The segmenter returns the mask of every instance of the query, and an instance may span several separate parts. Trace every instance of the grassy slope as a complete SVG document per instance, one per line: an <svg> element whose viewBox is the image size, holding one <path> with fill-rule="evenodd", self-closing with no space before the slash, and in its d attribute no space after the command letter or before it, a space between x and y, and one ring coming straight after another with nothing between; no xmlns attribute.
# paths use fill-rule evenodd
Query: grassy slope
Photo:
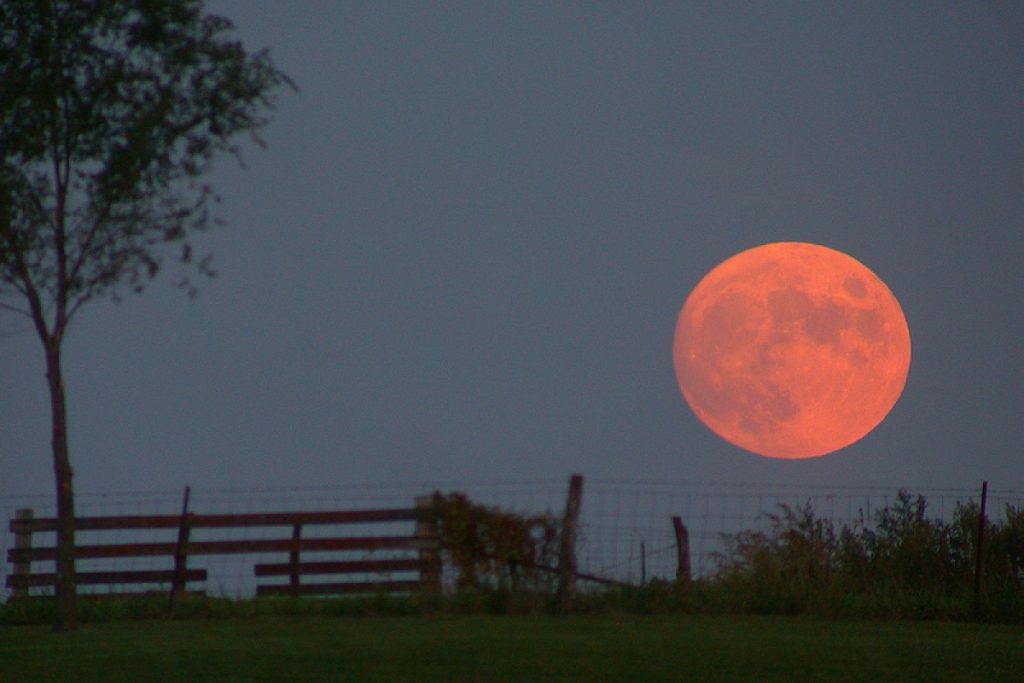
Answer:
<svg viewBox="0 0 1024 683"><path fill-rule="evenodd" d="M0 681L312 681L505 681L838 680L902 680L985 681L1018 680L1024 668L1024 630L1019 626L958 623L845 621L802 617L674 616L578 616L569 618L508 616L332 617L263 616L247 619L119 622L84 625L78 633L57 636L41 626L0 627Z"/></svg>

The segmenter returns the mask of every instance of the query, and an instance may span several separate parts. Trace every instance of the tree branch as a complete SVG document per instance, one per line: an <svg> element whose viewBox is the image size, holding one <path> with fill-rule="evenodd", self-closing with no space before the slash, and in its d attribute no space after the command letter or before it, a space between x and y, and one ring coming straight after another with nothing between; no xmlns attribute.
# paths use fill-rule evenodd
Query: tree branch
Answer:
<svg viewBox="0 0 1024 683"><path fill-rule="evenodd" d="M33 317L31 313L25 309L14 306L8 304L0 303L0 310L4 310L12 313L22 315L31 319Z"/></svg>
<svg viewBox="0 0 1024 683"><path fill-rule="evenodd" d="M23 251L15 241L9 225L0 224L0 231L11 246L16 268L16 272L24 295L30 305L30 315L40 339L45 345L51 337L50 331L47 327L44 315L44 309L41 298L26 265Z"/></svg>

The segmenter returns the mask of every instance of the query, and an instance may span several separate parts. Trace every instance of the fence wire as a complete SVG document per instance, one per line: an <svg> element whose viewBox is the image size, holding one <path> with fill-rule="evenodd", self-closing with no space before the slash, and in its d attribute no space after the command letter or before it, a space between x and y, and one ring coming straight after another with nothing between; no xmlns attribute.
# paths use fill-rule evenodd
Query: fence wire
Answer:
<svg viewBox="0 0 1024 683"><path fill-rule="evenodd" d="M797 506L810 505L816 516L830 520L836 527L872 520L877 512L895 502L899 489L834 486L795 486L696 481L661 482L584 479L577 545L578 570L584 573L633 584L658 578L671 580L676 575L678 556L672 517L679 516L688 530L693 576L707 576L715 570L714 554L723 550L723 535L766 528L768 514L778 512L781 505ZM568 479L514 481L459 481L324 487L192 490L188 510L198 514L218 514L311 511L413 507L416 497L461 491L478 503L521 514L549 513L561 518L566 502ZM261 555L189 556L189 568L207 569L206 594L234 598L251 597L256 589L253 564L286 561L287 553L270 553ZM181 514L183 491L153 491L133 493L87 493L76 496L76 515L88 516ZM53 496L14 496L0 499L0 587L0 597L10 596L4 582L12 570L5 551L15 546L9 523L19 509L32 509L35 517L55 517ZM979 489L908 489L909 493L926 497L928 517L949 521L958 505L980 500ZM174 542L177 529L77 532L77 544ZM114 560L78 560L78 571L96 571L173 568L172 558L122 558ZM190 540L252 540L282 536L279 528L195 529ZM994 522L1003 521L1007 505L1024 506L1024 491L988 489L987 518ZM411 535L411 524L398 522L345 526L345 535ZM34 547L55 546L55 533L33 534ZM54 562L33 563L33 572L54 572Z"/></svg>

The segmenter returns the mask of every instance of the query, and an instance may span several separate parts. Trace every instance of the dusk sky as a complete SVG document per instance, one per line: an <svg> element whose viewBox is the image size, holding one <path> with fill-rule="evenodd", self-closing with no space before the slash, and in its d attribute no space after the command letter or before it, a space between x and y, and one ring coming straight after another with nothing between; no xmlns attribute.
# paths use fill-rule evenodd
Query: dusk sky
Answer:
<svg viewBox="0 0 1024 683"><path fill-rule="evenodd" d="M1017 3L451 3L251 2L222 0L208 8L231 19L249 50L265 48L301 90L282 93L274 122L262 131L267 150L244 141L245 169L223 157L211 179L223 197L224 227L196 241L215 255L216 278L203 282L194 302L172 286L173 267L141 296L89 304L74 322L65 349L71 453L79 493L261 487L560 478L574 472L606 479L973 488L986 478L994 488L1024 489L1024 424L1021 346L1024 335L1024 5ZM687 295L710 268L743 249L774 241L808 241L846 252L872 269L896 294L909 324L914 353L904 394L886 420L859 443L805 462L766 459L727 444L696 420L677 388L671 353L676 318ZM0 495L52 493L49 417L41 344L22 319L0 313Z"/></svg>

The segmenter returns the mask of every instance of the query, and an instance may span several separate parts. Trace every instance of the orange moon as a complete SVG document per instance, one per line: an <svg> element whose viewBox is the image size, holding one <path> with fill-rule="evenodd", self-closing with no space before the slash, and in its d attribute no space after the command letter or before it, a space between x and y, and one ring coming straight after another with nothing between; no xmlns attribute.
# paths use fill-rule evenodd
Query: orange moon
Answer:
<svg viewBox="0 0 1024 683"><path fill-rule="evenodd" d="M904 390L912 353L909 330L898 300L881 279L856 259L827 247L794 241L760 245L731 257L710 271L691 293L680 311L674 337L673 356L677 380L687 403L702 422L724 440L754 453L774 458L799 459L821 456L848 446L868 434L886 417Z"/></svg>

